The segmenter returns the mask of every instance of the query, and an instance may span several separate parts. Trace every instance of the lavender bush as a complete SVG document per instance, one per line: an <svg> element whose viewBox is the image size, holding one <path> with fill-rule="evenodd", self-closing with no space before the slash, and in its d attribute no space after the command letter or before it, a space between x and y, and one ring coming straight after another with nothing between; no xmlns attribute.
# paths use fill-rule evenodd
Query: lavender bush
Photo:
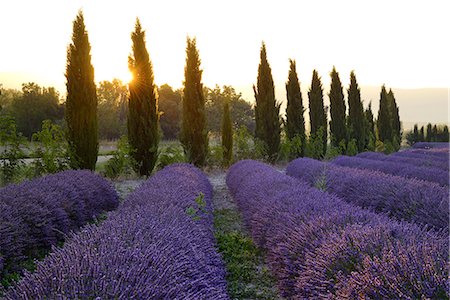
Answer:
<svg viewBox="0 0 450 300"><path fill-rule="evenodd" d="M434 183L385 174L375 171L354 169L346 167L342 167L307 158L300 158L291 162L287 168L287 175L302 179L313 186L321 186L329 192L335 194L345 201L363 208L367 208L379 213L384 213L399 220L416 222L438 229L448 230L449 208L449 190Z"/></svg>
<svg viewBox="0 0 450 300"><path fill-rule="evenodd" d="M57 249L38 265L35 273L27 273L17 285L6 292L6 299L41 299L45 298L72 299L227 299L224 265L216 251L213 230L211 207L212 188L204 174L193 166L185 164L176 164L165 168L149 179L127 198L122 206L98 226L91 225L86 227L78 234L71 237L61 249Z"/></svg>
<svg viewBox="0 0 450 300"><path fill-rule="evenodd" d="M449 186L449 172L443 170L426 167L419 167L404 163L396 162L391 162L387 163L382 161L377 161L358 157L338 156L331 161L331 163L336 165L360 169L365 169L382 172L388 174L400 176L408 178L413 178L437 183L442 186Z"/></svg>
<svg viewBox="0 0 450 300"><path fill-rule="evenodd" d="M43 251L49 250L51 246L64 239L69 232L75 231L88 222L93 220L103 212L115 209L119 203L118 196L111 184L100 176L89 171L66 171L25 182L18 185L10 185L0 189L0 254L4 272L0 272L0 278L7 273L13 273L21 270L21 262L30 257L35 257Z"/></svg>
<svg viewBox="0 0 450 300"><path fill-rule="evenodd" d="M450 145L448 142L418 142L412 145L413 148L426 149L434 148L439 149L449 149Z"/></svg>
<svg viewBox="0 0 450 300"><path fill-rule="evenodd" d="M449 172L449 165L444 163L440 160L436 160L433 156L417 157L413 157L388 155L378 152L363 152L356 155L356 157L367 159L387 162L400 163L406 163L414 166L421 167L427 167L431 168L440 169Z"/></svg>
<svg viewBox="0 0 450 300"><path fill-rule="evenodd" d="M283 174L264 164L249 160L239 162L231 167L227 176L227 183L234 198L243 214L244 219L256 243L267 251L266 258L271 270L278 279L280 289L285 297L292 299L327 299L331 298L368 299L412 299L448 297L447 266L448 241L446 236L438 232L424 230L413 224L393 221L383 215L373 213L347 203L335 196L319 191L306 183Z"/></svg>

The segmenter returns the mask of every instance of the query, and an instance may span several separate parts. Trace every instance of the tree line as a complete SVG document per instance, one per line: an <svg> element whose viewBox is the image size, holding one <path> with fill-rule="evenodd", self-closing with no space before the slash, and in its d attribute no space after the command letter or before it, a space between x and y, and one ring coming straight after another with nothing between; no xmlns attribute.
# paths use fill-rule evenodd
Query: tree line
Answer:
<svg viewBox="0 0 450 300"><path fill-rule="evenodd" d="M412 145L417 142L449 142L449 129L447 125L440 125L428 123L426 127L426 132L424 125L419 129L417 124L415 124L413 130L412 130L406 134L406 138L408 145Z"/></svg>

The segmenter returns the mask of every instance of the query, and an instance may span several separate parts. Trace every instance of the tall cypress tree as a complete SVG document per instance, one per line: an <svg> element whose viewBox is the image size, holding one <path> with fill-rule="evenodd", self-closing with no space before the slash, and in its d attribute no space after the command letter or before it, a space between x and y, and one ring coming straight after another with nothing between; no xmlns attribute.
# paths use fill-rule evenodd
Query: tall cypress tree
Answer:
<svg viewBox="0 0 450 300"><path fill-rule="evenodd" d="M286 118L286 133L289 140L294 139L297 135L300 139L301 145L300 153L296 153L296 156L304 156L305 142L305 131L304 110L302 100L302 96L300 88L300 84L298 78L296 70L296 64L295 60L290 59L290 68L288 77L288 81L286 84L287 99Z"/></svg>
<svg viewBox="0 0 450 300"><path fill-rule="evenodd" d="M334 66L332 72L330 73L331 79L331 84L329 96L330 102L330 111L331 117L330 126L331 144L337 148L342 141L346 146L347 142L346 113L346 108L344 100L343 88L339 76L339 74L336 70Z"/></svg>
<svg viewBox="0 0 450 300"><path fill-rule="evenodd" d="M379 139L381 141L384 143L390 142L392 143L393 132L389 106L389 102L385 86L383 84L380 96L380 104L378 113L377 124Z"/></svg>
<svg viewBox="0 0 450 300"><path fill-rule="evenodd" d="M413 143L415 143L419 141L420 139L419 131L418 126L419 125L415 124L413 130Z"/></svg>
<svg viewBox="0 0 450 300"><path fill-rule="evenodd" d="M361 99L360 90L354 71L351 71L350 78L350 85L348 91L348 99L349 111L348 122L349 140L355 139L357 143L358 152L364 151L365 147L365 141L368 139L365 137L364 124L364 111Z"/></svg>
<svg viewBox="0 0 450 300"><path fill-rule="evenodd" d="M222 124L222 139L223 159L224 165L227 166L230 164L232 158L233 148L233 136L232 123L230 111L229 102L228 100L225 100L223 111Z"/></svg>
<svg viewBox="0 0 450 300"><path fill-rule="evenodd" d="M159 139L158 128L159 118L156 87L154 83L154 76L151 61L145 43L145 33L142 29L139 19L136 20L135 31L131 34L132 44L132 56L129 56L129 68L133 76L133 78L129 85L128 118L128 136L131 149L131 154L136 163L135 168L138 173L142 176L149 176L154 168L157 159L157 155Z"/></svg>
<svg viewBox="0 0 450 300"><path fill-rule="evenodd" d="M376 138L375 133L375 127L374 118L371 107L371 102L369 102L369 104L367 108L364 113L365 125L364 134L365 132L365 139L364 150L370 150L370 151L374 150Z"/></svg>
<svg viewBox="0 0 450 300"><path fill-rule="evenodd" d="M388 98L389 102L390 112L392 127L392 141L396 140L399 144L401 140L401 124L399 114L399 109L396 102L394 94L391 88L388 93Z"/></svg>
<svg viewBox="0 0 450 300"><path fill-rule="evenodd" d="M196 39L187 37L186 57L185 76L182 105L182 111L181 142L183 146L185 154L190 162L197 166L203 166L207 156L208 148L208 144L205 109L205 99L203 91L203 85L201 81L202 77L202 71L200 68L200 59L196 44Z"/></svg>
<svg viewBox="0 0 450 300"><path fill-rule="evenodd" d="M277 157L280 145L280 137L281 127L279 113L280 107L275 98L275 93L273 80L270 66L267 60L266 47L263 41L260 53L260 62L258 70L257 85L253 86L256 103L255 109L256 131L256 138L263 142L266 151L270 161L274 161Z"/></svg>
<svg viewBox="0 0 450 300"><path fill-rule="evenodd" d="M82 11L80 11L73 23L72 43L68 46L67 56L66 75L67 96L65 112L65 117L67 124L67 133L69 145L71 152L71 166L75 168L95 170L98 152L98 137L97 104L96 86L94 80L94 69L91 63L90 44L84 22L84 17Z"/></svg>
<svg viewBox="0 0 450 300"><path fill-rule="evenodd" d="M419 141L421 142L425 142L425 134L424 127L423 125L420 129L419 136Z"/></svg>
<svg viewBox="0 0 450 300"><path fill-rule="evenodd" d="M321 81L316 70L313 70L312 80L310 89L308 92L309 104L309 108L311 131L311 137L315 138L319 131L321 131L322 135L323 154L325 154L327 149L327 117L324 106L323 97L323 90Z"/></svg>

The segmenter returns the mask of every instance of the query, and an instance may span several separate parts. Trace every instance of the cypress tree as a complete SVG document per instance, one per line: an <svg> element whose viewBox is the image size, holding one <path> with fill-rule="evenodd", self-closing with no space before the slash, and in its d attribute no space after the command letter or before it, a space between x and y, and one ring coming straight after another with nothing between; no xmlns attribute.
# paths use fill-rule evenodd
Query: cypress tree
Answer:
<svg viewBox="0 0 450 300"><path fill-rule="evenodd" d="M94 80L94 69L91 63L90 44L84 22L84 17L82 11L80 11L73 23L72 43L69 45L67 53L66 77L67 95L65 111L65 117L67 125L67 134L71 156L71 167L75 168L95 170L98 152L98 136L97 103L96 86Z"/></svg>
<svg viewBox="0 0 450 300"><path fill-rule="evenodd" d="M389 102L385 86L383 84L380 96L380 104L378 114L377 125L379 137L379 140L384 143L390 142L392 143L393 132L391 118L389 108Z"/></svg>
<svg viewBox="0 0 450 300"><path fill-rule="evenodd" d="M365 132L365 141L364 150L368 150L371 151L374 149L375 145L376 136L375 135L375 126L374 117L371 108L371 102L369 102L369 104L367 108L364 113L365 125L364 134Z"/></svg>
<svg viewBox="0 0 450 300"><path fill-rule="evenodd" d="M348 91L348 99L349 111L348 122L349 140L355 139L357 143L358 152L364 151L367 138L365 137L364 126L364 111L361 99L360 90L354 71L351 71L350 78L350 85Z"/></svg>
<svg viewBox="0 0 450 300"><path fill-rule="evenodd" d="M419 135L419 139L418 141L420 142L424 142L425 140L425 136L424 127L423 125L420 129Z"/></svg>
<svg viewBox="0 0 450 300"><path fill-rule="evenodd" d="M187 37L185 77L183 93L182 110L181 142L188 160L195 165L200 167L204 165L208 151L208 144L205 109L205 99L203 91L203 85L201 81L202 77L202 71L200 67L201 62L196 45L196 39Z"/></svg>
<svg viewBox="0 0 450 300"><path fill-rule="evenodd" d="M154 168L157 158L159 138L158 128L159 118L156 87L154 83L154 76L151 61L145 43L145 31L142 30L139 19L136 20L135 31L131 34L132 44L132 56L129 56L129 68L133 76L133 78L129 85L128 118L128 137L131 150L131 155L135 162L135 170L142 176L149 176Z"/></svg>
<svg viewBox="0 0 450 300"><path fill-rule="evenodd" d="M329 96L330 102L330 111L331 117L330 126L331 144L335 147L339 147L339 144L343 141L345 146L347 143L346 112L346 108L344 100L343 88L339 76L339 74L336 70L334 66L332 72L330 73L331 79L331 84Z"/></svg>
<svg viewBox="0 0 450 300"><path fill-rule="evenodd" d="M260 53L260 63L258 69L257 86L253 86L256 103L255 109L256 131L256 138L263 142L266 151L270 161L276 160L279 151L280 143L280 137L281 127L279 113L280 107L275 98L275 93L273 80L270 66L267 60L266 47L263 41Z"/></svg>
<svg viewBox="0 0 450 300"><path fill-rule="evenodd" d="M313 70L312 80L310 89L308 92L310 115L311 134L311 138L315 138L320 131L322 135L322 144L323 156L326 152L327 148L327 118L324 106L323 99L323 90L321 81L316 70Z"/></svg>
<svg viewBox="0 0 450 300"><path fill-rule="evenodd" d="M449 133L449 129L447 125L445 125L443 129L442 137L443 135L441 142L449 142L449 137L450 139Z"/></svg>
<svg viewBox="0 0 450 300"><path fill-rule="evenodd" d="M302 100L302 96L300 88L300 84L298 78L296 70L296 64L295 60L290 59L290 68L288 77L288 81L286 84L287 99L286 118L286 133L289 140L291 140L298 136L301 142L301 146L300 153L296 153L296 157L300 156L304 156L305 142L305 133L304 110Z"/></svg>
<svg viewBox="0 0 450 300"><path fill-rule="evenodd" d="M229 102L230 101L226 100L225 101L223 109L222 126L222 139L223 159L224 165L227 166L230 164L232 158L233 148L233 136L232 123L230 111Z"/></svg>
<svg viewBox="0 0 450 300"><path fill-rule="evenodd" d="M413 130L413 143L415 143L419 141L420 139L419 131L418 126L419 125L415 124Z"/></svg>
<svg viewBox="0 0 450 300"><path fill-rule="evenodd" d="M426 137L425 141L427 142L431 142L432 140L433 134L432 129L432 125L433 124L429 123L427 125L426 133Z"/></svg>
<svg viewBox="0 0 450 300"><path fill-rule="evenodd" d="M396 102L394 94L390 88L388 95L389 104L390 108L390 112L392 127L392 141L396 140L395 139L399 142L401 141L401 124L399 114L399 109Z"/></svg>
<svg viewBox="0 0 450 300"><path fill-rule="evenodd" d="M432 132L432 142L436 142L440 140L438 140L439 138L438 129L436 123L433 127Z"/></svg>

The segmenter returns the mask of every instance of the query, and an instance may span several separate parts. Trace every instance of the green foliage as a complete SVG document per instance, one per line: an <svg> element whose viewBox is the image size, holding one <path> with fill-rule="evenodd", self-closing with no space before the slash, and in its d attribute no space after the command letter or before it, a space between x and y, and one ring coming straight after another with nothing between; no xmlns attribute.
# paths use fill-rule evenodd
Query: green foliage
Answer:
<svg viewBox="0 0 450 300"><path fill-rule="evenodd" d="M396 150L396 145L395 145L390 141L389 140L384 143L384 147L383 151L385 154L389 154L395 152Z"/></svg>
<svg viewBox="0 0 450 300"><path fill-rule="evenodd" d="M376 140L375 147L375 151L378 152L384 152L385 148L385 144L381 141L380 140Z"/></svg>
<svg viewBox="0 0 450 300"><path fill-rule="evenodd" d="M24 145L25 140L20 133L18 133L14 119L12 117L0 115L0 147L1 151L0 158L0 182L2 186L11 182L16 182L20 180L20 172L24 169L25 165L23 158L24 158L24 153L22 149Z"/></svg>
<svg viewBox="0 0 450 300"><path fill-rule="evenodd" d="M325 130L321 126L315 134L311 133L306 146L305 151L305 156L310 157L316 159L321 159L324 157L323 138L323 131Z"/></svg>
<svg viewBox="0 0 450 300"><path fill-rule="evenodd" d="M225 102L223 110L222 127L222 142L223 158L223 162L224 166L228 166L231 162L233 155L233 137L232 122L230 112L229 103Z"/></svg>
<svg viewBox="0 0 450 300"><path fill-rule="evenodd" d="M163 148L162 149L158 156L157 170L158 169L159 170L171 164L176 163L180 163L185 162L187 161L183 151L183 149L178 146L174 145L170 145Z"/></svg>
<svg viewBox="0 0 450 300"><path fill-rule="evenodd" d="M260 63L258 69L257 85L253 87L256 102L255 109L255 117L256 125L255 134L258 141L265 149L264 151L267 155L268 160L272 162L277 159L280 145L280 140L281 128L279 112L281 104L277 103L275 96L274 84L270 66L267 60L266 47L263 42L260 53Z"/></svg>
<svg viewBox="0 0 450 300"><path fill-rule="evenodd" d="M385 86L383 84L382 89L380 96L380 104L377 121L378 134L380 142L386 143L386 141L391 141L393 136L392 121L391 122L390 106L388 97Z"/></svg>
<svg viewBox="0 0 450 300"><path fill-rule="evenodd" d="M205 210L206 205L206 201L204 199L204 195L201 191L199 195L199 196L196 197L194 201L195 202L195 206L196 207L192 206L187 207L185 211L187 215L191 217L194 221L197 221L201 219L201 215L199 214L206 214L208 213L206 209Z"/></svg>
<svg viewBox="0 0 450 300"><path fill-rule="evenodd" d="M32 164L34 170L35 176L40 176L44 174L55 173L68 169L70 162L69 158L70 156L67 142L65 138L64 132L60 126L52 123L49 119L42 122L42 130L33 134L32 140L38 143L33 155L36 158Z"/></svg>
<svg viewBox="0 0 450 300"><path fill-rule="evenodd" d="M352 139L348 144L346 152L346 155L350 156L354 156L354 155L358 154L358 152L357 141L354 139Z"/></svg>
<svg viewBox="0 0 450 300"><path fill-rule="evenodd" d="M289 161L296 158L300 157L305 146L302 142L302 138L298 135L295 135L290 141L286 136L282 137L280 148L280 151L278 160L281 161Z"/></svg>
<svg viewBox="0 0 450 300"><path fill-rule="evenodd" d="M313 150L314 153L309 152L308 156L316 158L323 157L327 149L327 138L328 140L327 131L327 117L324 105L323 98L323 90L321 80L316 70L313 70L313 74L312 79L310 90L308 92L309 103L310 125L311 130L310 135L310 141L308 142L311 146L309 147L309 151ZM317 138L319 135L322 139L322 150L319 152L317 148ZM319 133L320 129L321 130L320 134ZM311 148L312 144L314 146ZM313 156L309 155L313 154Z"/></svg>
<svg viewBox="0 0 450 300"><path fill-rule="evenodd" d="M343 153L341 148L330 145L328 148L324 158L324 160L328 161L331 160L336 157L342 154Z"/></svg>
<svg viewBox="0 0 450 300"><path fill-rule="evenodd" d="M208 153L208 141L205 110L205 101L202 82L202 70L200 70L200 63L201 63L196 45L196 39L187 38L186 56L185 77L183 95L183 101L181 134L180 139L184 149L188 161L199 167L205 164Z"/></svg>
<svg viewBox="0 0 450 300"><path fill-rule="evenodd" d="M217 84L214 89L208 88L204 88L205 100L205 108L207 120L207 127L209 132L216 133L221 133L221 123L223 112L223 107L225 102L229 102L231 118L233 126L233 129L237 130L241 126L246 126L250 132L254 131L255 124L254 117L254 110L251 104L243 99L241 93L237 93L233 87L224 85L221 89Z"/></svg>
<svg viewBox="0 0 450 300"><path fill-rule="evenodd" d="M287 99L286 116L286 132L288 139L300 148L294 150L296 151L291 150L291 158L300 157L304 155L304 151L306 138L305 132L304 109L302 101L302 96L299 82L296 70L296 64L294 60L290 60L290 69L287 83L286 84Z"/></svg>
<svg viewBox="0 0 450 300"><path fill-rule="evenodd" d="M131 151L130 154L133 158L135 163L134 168L136 172L142 176L149 176L151 173L156 163L158 154L159 134L158 129L159 116L157 102L156 87L154 83L154 76L152 66L148 52L146 48L145 33L142 29L138 18L136 21L135 30L131 35L132 43L132 55L129 56L129 69L133 76L133 80L129 83L128 128L128 137Z"/></svg>
<svg viewBox="0 0 450 300"><path fill-rule="evenodd" d="M98 134L97 111L97 101L96 88L94 80L94 69L91 63L90 46L87 32L84 23L83 13L80 10L73 24L72 43L69 45L67 53L66 77L67 81L67 96L65 113L65 117L67 125L67 136L71 152L71 167L75 168L95 170L98 152Z"/></svg>
<svg viewBox="0 0 450 300"><path fill-rule="evenodd" d="M330 103L330 111L331 117L330 126L331 144L336 147L339 147L340 142L343 141L345 145L347 138L346 115L346 108L344 99L343 88L339 76L339 74L336 70L334 66L332 72L330 73L331 79L331 86L329 95Z"/></svg>
<svg viewBox="0 0 450 300"><path fill-rule="evenodd" d="M224 150L222 146L220 145L213 145L208 148L208 153L207 160L206 162L208 166L213 167L219 167L223 166L224 160Z"/></svg>
<svg viewBox="0 0 450 300"><path fill-rule="evenodd" d="M375 147L375 138L376 140L375 126L374 117L371 108L371 102L369 102L368 108L365 110L364 115L364 129L365 137L364 150L373 151L374 151Z"/></svg>
<svg viewBox="0 0 450 300"><path fill-rule="evenodd" d="M370 104L369 105L368 111L364 112L363 105L361 99L360 89L356 79L357 78L353 70L350 75L350 85L348 91L348 101L349 109L348 124L349 140L356 140L358 152L364 151L367 140L367 130L374 131L373 122L373 116L371 111Z"/></svg>
<svg viewBox="0 0 450 300"><path fill-rule="evenodd" d="M235 131L233 135L234 141L235 151L234 149L235 159L236 161L244 159L251 158L253 154L253 151L251 143L253 139L252 135L248 132L248 130L246 126L240 126L237 131Z"/></svg>
<svg viewBox="0 0 450 300"><path fill-rule="evenodd" d="M391 140L393 141L393 146L396 151L400 150L400 143L402 135L400 118L399 115L399 109L396 103L396 101L393 93L391 89L390 88L388 95L387 94L388 100L389 109L391 124L392 132L392 136Z"/></svg>
<svg viewBox="0 0 450 300"><path fill-rule="evenodd" d="M114 153L112 158L107 161L103 175L106 177L113 179L117 178L121 175L126 174L131 174L132 168L134 164L130 155L130 149L127 137L123 135L119 140L117 145L117 149Z"/></svg>
<svg viewBox="0 0 450 300"><path fill-rule="evenodd" d="M327 189L327 179L325 171L325 169L315 181L314 186L314 187L321 191L324 191L324 193Z"/></svg>
<svg viewBox="0 0 450 300"><path fill-rule="evenodd" d="M119 79L114 79L111 81L101 81L97 89L98 103L98 108L97 112L99 137L102 139L112 140L119 139L121 136L126 134L127 126L127 116L128 112L127 95L127 87Z"/></svg>
<svg viewBox="0 0 450 300"><path fill-rule="evenodd" d="M160 126L163 133L163 139L176 139L178 136L180 131L181 113L181 106L182 96L180 90L173 90L167 83L159 87L158 92L159 97L158 100L158 109L160 113Z"/></svg>

